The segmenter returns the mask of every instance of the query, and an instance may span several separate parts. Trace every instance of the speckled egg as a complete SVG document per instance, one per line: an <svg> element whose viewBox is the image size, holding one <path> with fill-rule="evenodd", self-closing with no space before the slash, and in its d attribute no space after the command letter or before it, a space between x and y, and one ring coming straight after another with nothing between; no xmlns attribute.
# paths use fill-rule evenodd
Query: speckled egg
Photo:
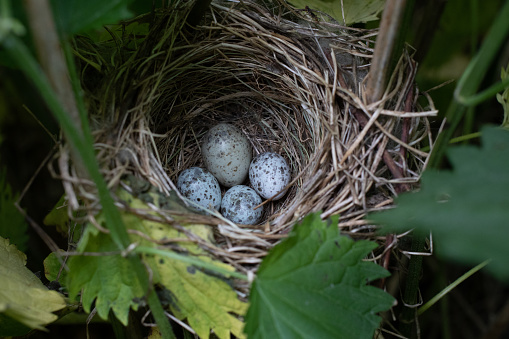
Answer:
<svg viewBox="0 0 509 339"><path fill-rule="evenodd" d="M190 200L206 208L219 210L221 203L221 190L218 181L210 172L198 167L192 167L183 171L182 171L177 180L177 187L181 194Z"/></svg>
<svg viewBox="0 0 509 339"><path fill-rule="evenodd" d="M221 205L221 212L224 217L236 223L248 225L255 225L260 219L263 212L263 205L256 209L252 209L263 202L262 200L256 192L250 187L243 185L237 185L228 190L223 197Z"/></svg>
<svg viewBox="0 0 509 339"><path fill-rule="evenodd" d="M282 191L290 182L291 174L289 166L283 157L276 153L270 152L266 152L255 157L250 165L249 174L251 185L261 197L268 199L280 192L273 200L277 200L285 196L286 190Z"/></svg>
<svg viewBox="0 0 509 339"><path fill-rule="evenodd" d="M202 147L201 151L206 168L215 176L220 183L226 187L230 187L241 184L247 177L252 156L251 146L245 134L239 129L231 124L221 123L210 129L203 138Z"/></svg>

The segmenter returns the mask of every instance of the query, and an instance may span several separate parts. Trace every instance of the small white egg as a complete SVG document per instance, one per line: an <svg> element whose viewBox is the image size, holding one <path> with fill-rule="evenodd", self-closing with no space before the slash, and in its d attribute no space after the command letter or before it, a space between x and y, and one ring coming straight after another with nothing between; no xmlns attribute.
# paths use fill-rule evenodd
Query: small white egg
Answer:
<svg viewBox="0 0 509 339"><path fill-rule="evenodd" d="M265 152L254 158L250 166L249 175L251 185L261 197L268 199L280 192L273 200L277 200L285 196L286 190L282 191L290 182L291 174L289 166L283 157L277 153L269 152Z"/></svg>
<svg viewBox="0 0 509 339"><path fill-rule="evenodd" d="M210 172L198 167L192 167L183 171L182 171L177 180L177 187L181 194L190 200L206 208L219 210L221 203L221 190L217 180ZM197 208L193 208L194 210L198 210Z"/></svg>
<svg viewBox="0 0 509 339"><path fill-rule="evenodd" d="M201 151L206 168L215 176L220 183L226 187L230 187L241 184L247 177L252 156L251 146L248 139L242 131L231 124L221 123L210 129L204 136Z"/></svg>
<svg viewBox="0 0 509 339"><path fill-rule="evenodd" d="M256 192L250 187L243 185L238 185L229 189L225 194L222 200L221 207L221 212L224 217L236 223L248 225L255 225L260 219L263 212L263 205L256 209L252 209L263 202L262 200Z"/></svg>

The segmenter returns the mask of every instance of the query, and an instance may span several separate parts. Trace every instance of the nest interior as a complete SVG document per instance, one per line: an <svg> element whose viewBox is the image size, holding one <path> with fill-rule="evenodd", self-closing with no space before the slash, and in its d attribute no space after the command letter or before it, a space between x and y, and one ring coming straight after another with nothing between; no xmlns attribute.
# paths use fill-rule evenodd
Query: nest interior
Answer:
<svg viewBox="0 0 509 339"><path fill-rule="evenodd" d="M133 174L146 180L166 194L177 191L174 184L179 173L186 168L203 165L200 152L201 138L210 127L220 122L228 122L240 128L251 142L254 155L268 150L284 155L292 170L292 181L289 191L282 200L266 202L263 222L259 226L247 227L224 220L220 215L200 217L201 222L215 225L218 248L227 249L216 253L242 270L244 265L257 264L275 242L286 234L294 223L309 213L320 211L323 218L339 214L341 231L361 237L374 237L374 227L362 218L367 212L385 206L402 186L416 184L428 158L428 153L420 151L419 144L433 145L427 117L436 114L431 100L414 87L415 64L406 52L402 55L381 100L371 104L366 98L365 81L371 61L376 31L354 29L336 25L327 18L278 3L264 4L253 2L213 1L204 20L195 29L184 25L193 3L177 2L174 8L159 11L124 24L121 33L112 33L113 38L104 43L94 43L85 38L77 39L75 46L83 76L96 146L103 173L113 188L127 174ZM77 187L76 181L69 180L67 191L81 196L92 188ZM141 37L128 31L131 25L147 25L147 34ZM416 104L419 96L427 97L426 108ZM85 196L93 200L93 193Z"/></svg>

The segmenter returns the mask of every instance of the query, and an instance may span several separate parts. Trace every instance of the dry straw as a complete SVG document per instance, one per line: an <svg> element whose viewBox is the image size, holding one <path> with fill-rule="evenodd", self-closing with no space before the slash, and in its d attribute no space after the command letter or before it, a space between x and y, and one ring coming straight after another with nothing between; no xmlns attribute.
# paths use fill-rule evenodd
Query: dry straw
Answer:
<svg viewBox="0 0 509 339"><path fill-rule="evenodd" d="M216 244L212 245L188 233L189 238L244 273L256 267L271 246L288 233L293 224L308 213L320 211L323 218L339 214L342 232L364 238L374 238L374 227L362 219L365 214L390 204L392 196L416 184L430 154L419 150L420 145L433 143L427 118L437 114L431 100L414 88L415 64L407 53L402 54L381 101L369 105L365 97L365 81L370 65L376 31L346 28L333 23L327 17L278 3L263 4L247 1L214 1L201 25L191 29L183 24L191 6L182 1L173 7L127 22L121 35L112 32L112 39L103 43L94 43L84 38L76 39L76 53L81 66L99 162L112 190L129 174L142 178L166 194L175 196L175 182L179 173L188 167L201 165L200 140L210 127L220 122L229 122L239 127L250 139L255 155L266 150L283 154L292 168L292 181L288 193L282 200L265 202L264 223L250 228L224 220L220 215L206 216L182 211L166 211L153 206L161 214L159 220L179 228L187 222L210 224L215 228ZM99 207L93 185L77 176L68 162L67 148L63 146L60 159L60 170L70 202L84 200L90 219ZM150 30L144 38L130 34L129 27L150 22ZM425 108L416 104L419 97L427 101ZM144 211L132 211L144 215Z"/></svg>

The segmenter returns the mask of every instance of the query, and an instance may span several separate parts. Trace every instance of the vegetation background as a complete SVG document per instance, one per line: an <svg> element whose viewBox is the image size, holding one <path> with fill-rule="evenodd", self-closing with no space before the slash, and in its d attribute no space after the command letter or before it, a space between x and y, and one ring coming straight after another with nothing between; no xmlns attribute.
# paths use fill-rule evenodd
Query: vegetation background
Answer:
<svg viewBox="0 0 509 339"><path fill-rule="evenodd" d="M417 79L419 88L424 91L446 83L430 93L442 117L451 103L456 83L477 51L504 2L500 0L483 1L475 0L429 0L416 2L411 25L406 33L406 41L415 48L419 68ZM48 111L38 93L19 71L0 66L0 175L5 170L5 181L16 195L22 192L54 145L51 135L59 134L59 127ZM426 312L419 318L421 338L476 338L502 330L498 337L509 337L509 286L491 275L482 271L468 279L452 291L430 312ZM44 168L34 179L20 204L39 225L63 193L60 182L54 180ZM427 301L465 272L469 267L441 260L438 256L425 257L421 278L420 289L422 300ZM504 116L503 106L494 97L469 110L461 126L456 132L456 136L467 135L478 132L484 124L500 125ZM34 272L44 272L42 263L50 251L31 227L27 227L28 241L25 251L28 257L28 267ZM50 333L37 333L31 338L53 338L62 337L85 338L83 319L79 319L77 324L55 324L50 326ZM500 70L508 66L509 54L509 43L505 43L485 75L482 87L486 87L500 80ZM111 325L101 322L90 324L91 338L113 337ZM130 8L133 12L139 14L150 11L152 3L141 0L134 0ZM45 230L63 249L66 245L65 239L50 229ZM13 227L23 227L10 220L4 220L0 228ZM438 130L441 117L432 123ZM368 27L378 26L378 22L369 22ZM469 143L478 144L480 139L474 138ZM31 115L23 106L32 107ZM450 165L445 162L444 169ZM440 246L436 250L440 255Z"/></svg>

